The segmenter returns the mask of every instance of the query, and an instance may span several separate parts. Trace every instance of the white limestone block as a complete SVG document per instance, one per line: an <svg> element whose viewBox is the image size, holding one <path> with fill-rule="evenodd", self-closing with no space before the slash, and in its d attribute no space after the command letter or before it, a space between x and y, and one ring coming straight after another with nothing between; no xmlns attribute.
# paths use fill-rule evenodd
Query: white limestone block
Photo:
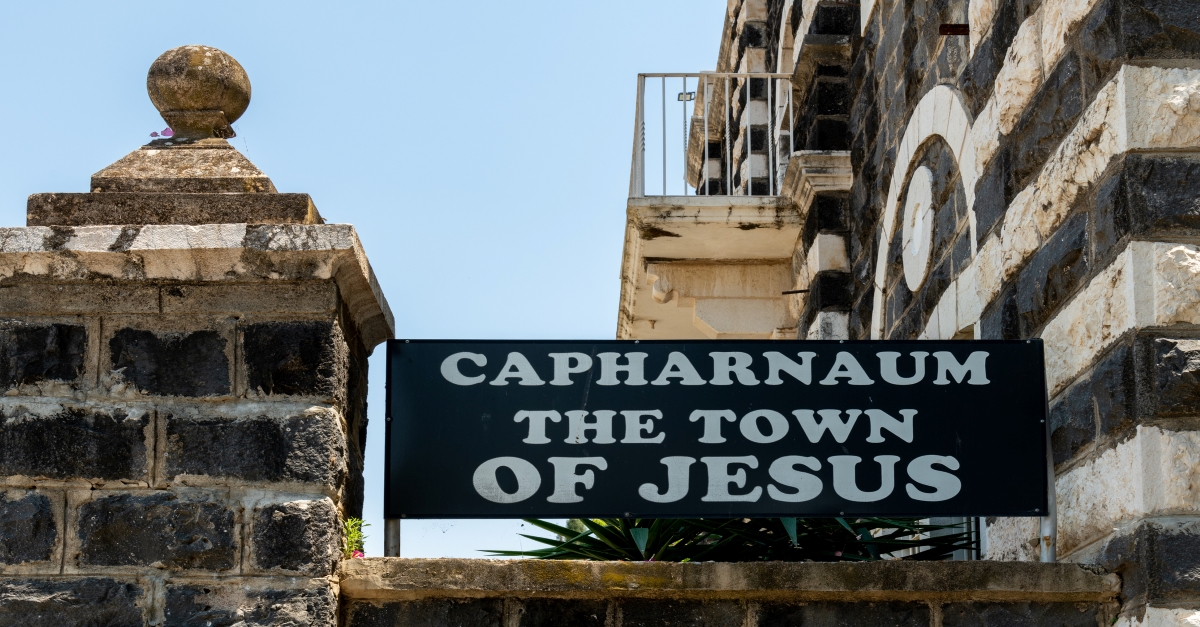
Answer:
<svg viewBox="0 0 1200 627"><path fill-rule="evenodd" d="M1058 477L1056 483L1059 517L1058 547L1060 554L1067 555L1086 544L1106 537L1119 525L1152 516L1195 513L1200 506L1200 431L1170 431L1155 427L1139 426L1134 437L1106 451L1099 457Z"/></svg>
<svg viewBox="0 0 1200 627"><path fill-rule="evenodd" d="M1150 606L1139 608L1128 614L1120 616L1114 624L1114 627L1200 627L1200 606L1193 605L1187 608L1173 607L1169 608Z"/></svg>
<svg viewBox="0 0 1200 627"><path fill-rule="evenodd" d="M818 312L815 317L807 332L807 339L838 340L849 339L848 327L849 323L849 314L845 312Z"/></svg>
<svg viewBox="0 0 1200 627"><path fill-rule="evenodd" d="M1064 54L1066 47L1066 41L1073 28L1088 15L1099 0L1058 0L1045 3L1042 11L1040 40L1044 74L1049 76Z"/></svg>
<svg viewBox="0 0 1200 627"><path fill-rule="evenodd" d="M966 151L965 143L970 134L971 126L964 106L960 103L954 95L950 96L955 100L948 108L946 115L946 126L943 136L958 160L960 171L964 178L964 188L971 190L970 194L973 195L975 177L973 176L969 182L967 179L967 169L964 164L966 157L970 154L972 166L974 162L974 150ZM970 167L970 174L975 175L974 168Z"/></svg>
<svg viewBox="0 0 1200 627"><path fill-rule="evenodd" d="M871 339L882 339L883 312L884 300L882 289L876 288L873 295L872 304Z"/></svg>
<svg viewBox="0 0 1200 627"><path fill-rule="evenodd" d="M980 112L971 128L971 142L975 150L974 162L976 171L981 173L994 156L999 147L1000 132L999 127L998 106L994 98L989 100Z"/></svg>
<svg viewBox="0 0 1200 627"><path fill-rule="evenodd" d="M938 336L940 325L940 308L935 307L929 316L926 325L920 334L918 339L943 339Z"/></svg>
<svg viewBox="0 0 1200 627"><path fill-rule="evenodd" d="M932 246L934 209L932 194L933 174L926 166L920 166L913 173L908 186L902 224L902 261L906 283L913 292L917 291L927 274Z"/></svg>
<svg viewBox="0 0 1200 627"><path fill-rule="evenodd" d="M970 0L968 11L968 19L970 27L970 51L973 56L976 47L979 42L986 38L987 33L990 32L998 2L994 0Z"/></svg>
<svg viewBox="0 0 1200 627"><path fill-rule="evenodd" d="M957 304L957 284L953 281L943 294L936 308L938 315L938 339L952 339L961 327L958 325Z"/></svg>
<svg viewBox="0 0 1200 627"><path fill-rule="evenodd" d="M987 525L986 531L988 544L986 559L1000 561L1038 561L1040 553L1038 542L1039 532L1039 519L1035 517L1002 517Z"/></svg>
<svg viewBox="0 0 1200 627"><path fill-rule="evenodd" d="M1013 276L1029 255L1036 251L1041 241L1036 227L1037 223L1036 214L1042 210L1035 202L1036 188L1028 187L1015 197L1009 207L1006 219L1001 231L1001 245L1002 271L1001 280L1006 281Z"/></svg>
<svg viewBox="0 0 1200 627"><path fill-rule="evenodd" d="M849 272L850 266L847 251L846 238L841 235L829 233L819 233L816 237L806 256L807 275L810 282L817 272L831 270Z"/></svg>
<svg viewBox="0 0 1200 627"><path fill-rule="evenodd" d="M1189 68L1134 67L1126 66L1122 70L1125 91L1124 100L1127 107L1128 149L1165 148L1194 148L1200 145L1200 69Z"/></svg>
<svg viewBox="0 0 1200 627"><path fill-rule="evenodd" d="M930 136L936 133L939 127L937 115L937 94L946 91L935 88L928 93L929 101L922 100L914 111L913 118L916 122L917 133L914 137L918 144ZM912 125L912 120L908 123Z"/></svg>
<svg viewBox="0 0 1200 627"><path fill-rule="evenodd" d="M1022 23L1005 57L1004 64L997 76L992 99L996 101L1000 132L1006 135L1012 132L1024 111L1044 81L1040 43L1041 20L1042 10L1040 9Z"/></svg>
<svg viewBox="0 0 1200 627"><path fill-rule="evenodd" d="M745 0L742 9L745 21L767 21L767 4L766 0Z"/></svg>
<svg viewBox="0 0 1200 627"><path fill-rule="evenodd" d="M1123 108L1118 98L1120 87L1120 76L1101 90L1079 121L1047 161L1034 186L1037 193L1035 203L1042 211L1031 216L1036 220L1039 234L1046 239L1055 231L1074 203L1080 192L1090 187L1103 173L1113 158L1125 150Z"/></svg>
<svg viewBox="0 0 1200 627"><path fill-rule="evenodd" d="M974 262L962 271L955 282L957 299L956 308L957 319L956 326L962 329L979 321L982 310L979 294L978 275L978 266Z"/></svg>
<svg viewBox="0 0 1200 627"><path fill-rule="evenodd" d="M978 252L972 265L977 268L978 292L978 298L981 304L990 304L999 293L1003 282L1003 255L1001 239L993 233L985 242Z"/></svg>
<svg viewBox="0 0 1200 627"><path fill-rule="evenodd" d="M1153 258L1155 262L1152 298L1154 310L1153 321L1143 320L1149 316L1139 316L1139 321L1158 326L1200 323L1200 248L1188 245L1153 244ZM1143 275L1139 264L1134 267L1139 270L1138 277ZM1145 244L1140 243L1136 250L1141 250ZM1138 299L1141 306L1144 299Z"/></svg>
<svg viewBox="0 0 1200 627"><path fill-rule="evenodd" d="M876 7L877 0L863 0L860 4L860 17L861 33L859 34L865 35L870 25L871 18ZM801 46L797 46L796 49L799 50Z"/></svg>
<svg viewBox="0 0 1200 627"><path fill-rule="evenodd" d="M1047 388L1052 396L1068 383L1108 345L1127 330L1135 325L1135 300L1131 283L1133 245L1122 253L1049 321L1041 334L1046 346L1046 366Z"/></svg>
<svg viewBox="0 0 1200 627"><path fill-rule="evenodd" d="M1071 381L1116 339L1130 329L1178 324L1200 324L1200 247L1193 245L1135 241L1050 320L1041 335L1046 343L1047 387L1053 395Z"/></svg>
<svg viewBox="0 0 1200 627"><path fill-rule="evenodd" d="M696 299L693 315L693 325L711 339L748 339L769 338L777 328L787 327L789 322L787 306L780 297L765 299L730 298Z"/></svg>

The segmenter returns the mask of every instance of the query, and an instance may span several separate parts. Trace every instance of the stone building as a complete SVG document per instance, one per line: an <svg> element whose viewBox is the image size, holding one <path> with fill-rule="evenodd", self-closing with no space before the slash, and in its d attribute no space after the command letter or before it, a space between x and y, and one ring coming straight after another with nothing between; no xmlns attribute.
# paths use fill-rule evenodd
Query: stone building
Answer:
<svg viewBox="0 0 1200 627"><path fill-rule="evenodd" d="M1096 565L1123 578L1119 625L1168 625L1200 620L1200 279L1200 1L1163 0L730 0L710 93L701 74L690 119L686 174L692 196L647 195L637 143L627 222L618 338L933 339L1044 339L1058 510L1057 551L1059 560ZM1043 545L1037 519L1001 518L986 520L987 560L1037 560Z"/></svg>

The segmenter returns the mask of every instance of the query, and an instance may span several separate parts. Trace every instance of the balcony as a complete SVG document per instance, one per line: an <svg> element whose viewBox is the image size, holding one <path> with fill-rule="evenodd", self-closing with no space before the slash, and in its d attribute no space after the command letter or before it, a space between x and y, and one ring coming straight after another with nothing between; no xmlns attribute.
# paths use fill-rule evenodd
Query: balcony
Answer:
<svg viewBox="0 0 1200 627"><path fill-rule="evenodd" d="M639 74L625 242L618 337L630 339L761 339L795 337L796 307L783 293L795 285L792 256L804 221L798 200L822 185L822 175L843 184L846 168L841 156L794 151L791 74L753 73Z"/></svg>

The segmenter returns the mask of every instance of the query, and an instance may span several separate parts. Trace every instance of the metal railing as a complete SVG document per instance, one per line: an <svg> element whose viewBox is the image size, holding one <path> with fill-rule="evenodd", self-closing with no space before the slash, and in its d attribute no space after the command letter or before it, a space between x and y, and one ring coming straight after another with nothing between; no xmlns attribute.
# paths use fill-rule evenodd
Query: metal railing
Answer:
<svg viewBox="0 0 1200 627"><path fill-rule="evenodd" d="M638 75L636 116L629 197L696 195L778 195L788 157L795 149L791 75L779 73L646 73ZM670 95L679 103L679 110L668 104ZM669 139L678 136L678 143Z"/></svg>

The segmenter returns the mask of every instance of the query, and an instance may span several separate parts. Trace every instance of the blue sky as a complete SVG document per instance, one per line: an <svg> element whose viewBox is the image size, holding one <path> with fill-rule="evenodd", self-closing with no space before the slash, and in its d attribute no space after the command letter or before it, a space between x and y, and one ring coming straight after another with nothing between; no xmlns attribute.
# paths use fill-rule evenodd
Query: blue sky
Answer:
<svg viewBox="0 0 1200 627"><path fill-rule="evenodd" d="M165 126L145 94L145 71L161 52L182 44L213 45L233 55L247 69L254 97L232 143L272 178L280 192L309 192L326 220L355 224L395 315L398 337L606 339L615 336L624 210L628 187L637 73L713 70L724 16L725 0L613 0L582 2L540 0L523 2L218 2L34 2L5 4L0 22L0 56L6 95L0 101L7 150L0 151L0 226L23 226L26 196L35 192L86 192L90 175L132 150ZM403 556L476 556L481 548L518 548L520 521L405 521ZM382 555L383 348L372 355L367 484L368 555Z"/></svg>

